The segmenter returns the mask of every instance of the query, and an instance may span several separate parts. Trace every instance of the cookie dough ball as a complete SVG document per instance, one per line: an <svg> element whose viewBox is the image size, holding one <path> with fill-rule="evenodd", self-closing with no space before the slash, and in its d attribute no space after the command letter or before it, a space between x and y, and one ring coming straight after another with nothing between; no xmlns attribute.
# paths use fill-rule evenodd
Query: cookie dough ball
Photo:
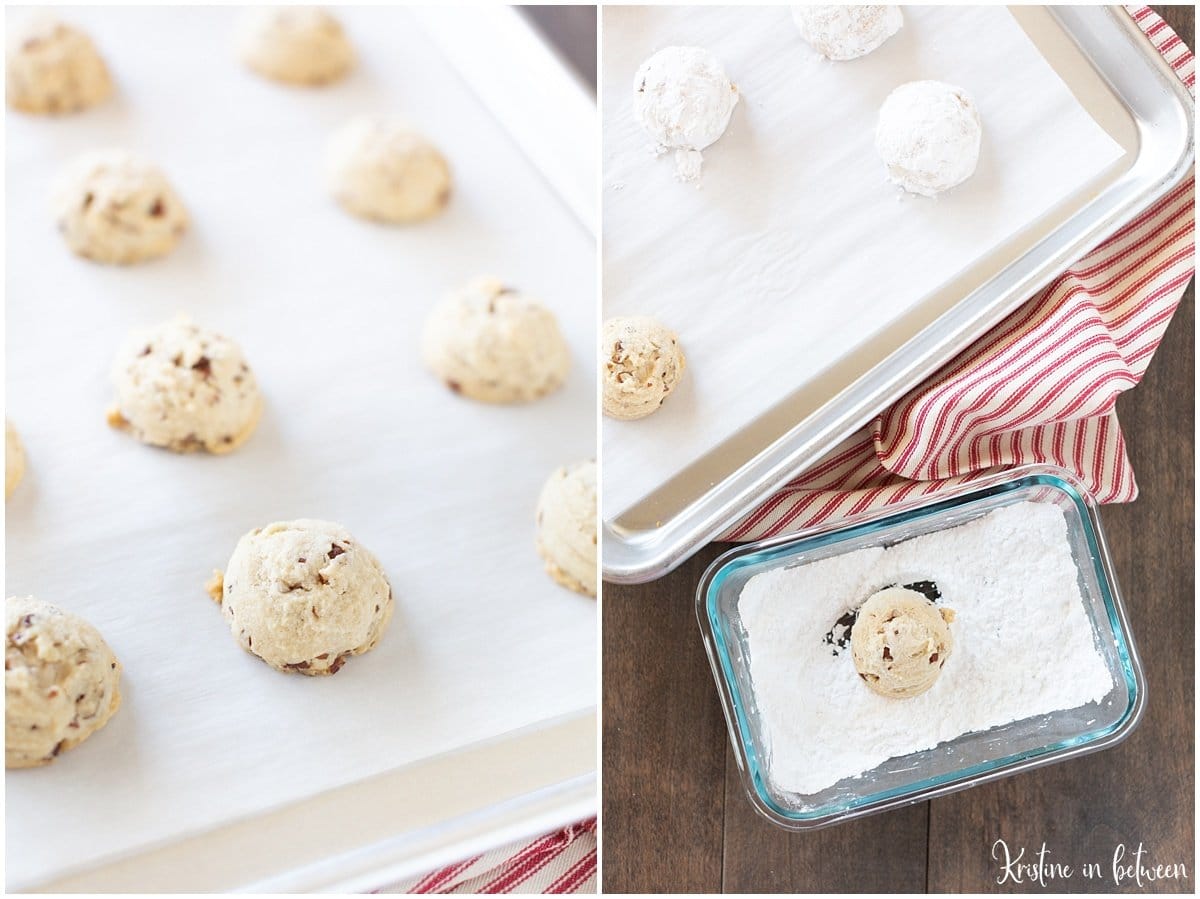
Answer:
<svg viewBox="0 0 1200 899"><path fill-rule="evenodd" d="M642 64L635 76L634 111L638 122L654 141L660 151L674 150L678 175L684 181L698 177L702 160L700 152L720 138L727 128L739 95L716 56L705 48L676 46L661 49Z"/></svg>
<svg viewBox="0 0 1200 899"><path fill-rule="evenodd" d="M594 597L597 589L597 491L595 462L587 461L565 466L555 471L543 486L537 505L537 549L544 561L546 570L556 582L576 592Z"/></svg>
<svg viewBox="0 0 1200 899"><path fill-rule="evenodd" d="M980 150L982 128L979 114L971 98L960 88L937 81L917 81L901 85L887 97L880 111L875 137L876 150L886 167L889 179L909 192L927 196L934 196L963 182L975 172Z"/></svg>
<svg viewBox="0 0 1200 899"><path fill-rule="evenodd" d="M208 585L237 643L278 670L315 676L336 674L350 656L365 653L376 647L393 614L394 604L392 589L378 560L339 524L319 520L304 519L271 524L241 537L225 570Z"/></svg>
<svg viewBox="0 0 1200 899"><path fill-rule="evenodd" d="M436 147L421 135L399 123L379 118L360 117L351 121L333 136L328 149L328 177L333 195L348 212L365 219L389 223L407 223L427 219L442 211L448 203L451 191L451 176L448 163Z"/></svg>
<svg viewBox="0 0 1200 899"><path fill-rule="evenodd" d="M890 587L873 594L861 607L851 633L851 650L854 663L859 675L871 690L885 697L898 699L916 697L933 686L952 650L953 642L948 624L955 618L952 609L937 609L923 594L901 587Z"/></svg>
<svg viewBox="0 0 1200 899"><path fill-rule="evenodd" d="M455 392L477 400L494 403L518 403L534 401L558 389L564 383L570 364L569 349L553 314L538 301L524 295L494 279L482 277L437 303L427 318L422 337L422 355L427 367Z"/></svg>
<svg viewBox="0 0 1200 899"><path fill-rule="evenodd" d="M86 154L69 167L58 181L52 194L52 208L59 230L70 249L78 255L97 262L111 264L132 264L164 256L172 250L187 229L188 215L181 201L161 171L144 160L120 150L105 150Z"/></svg>
<svg viewBox="0 0 1200 899"><path fill-rule="evenodd" d="M127 431L145 443L179 452L206 451L212 453L227 453L247 441L260 419L263 402L256 379L238 346L227 337L194 325L184 316L162 325L133 333L119 351L111 371L117 399L108 416L110 425Z"/></svg>
<svg viewBox="0 0 1200 899"><path fill-rule="evenodd" d="M899 6L879 5L827 5L823 6L792 6L792 17L803 39L826 58L839 61L855 59L870 53L899 31L904 21Z"/></svg>
<svg viewBox="0 0 1200 899"><path fill-rule="evenodd" d="M647 316L614 317L604 322L602 338L602 358L603 412L610 417L623 420L639 419L657 411L682 377L686 363L676 335L655 319Z"/></svg>
<svg viewBox="0 0 1200 899"><path fill-rule="evenodd" d="M86 620L33 597L9 597L6 601L5 744L6 769L46 765L63 751L75 747L105 725L120 706L119 682L121 666L99 632Z"/></svg>
<svg viewBox="0 0 1200 899"><path fill-rule="evenodd" d="M25 466L25 456L24 449L17 432L11 421L6 419L6 446L5 455L6 477L6 499L10 497L23 477Z"/></svg>
<svg viewBox="0 0 1200 899"><path fill-rule="evenodd" d="M6 95L9 106L24 112L36 114L55 114L79 112L104 101L112 93L112 84L106 65L88 36L76 28L50 17L40 16L11 30L8 41L6 64Z"/></svg>
<svg viewBox="0 0 1200 899"><path fill-rule="evenodd" d="M253 70L270 79L296 85L321 85L340 79L353 65L355 57L353 49L337 19L319 8L286 6L253 10L243 15L236 37L237 52L242 61Z"/></svg>

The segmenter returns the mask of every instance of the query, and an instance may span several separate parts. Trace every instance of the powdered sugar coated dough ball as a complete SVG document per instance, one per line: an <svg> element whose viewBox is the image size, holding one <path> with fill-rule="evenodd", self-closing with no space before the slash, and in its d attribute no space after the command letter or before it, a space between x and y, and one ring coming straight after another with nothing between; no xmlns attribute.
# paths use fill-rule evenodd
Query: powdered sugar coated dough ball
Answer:
<svg viewBox="0 0 1200 899"><path fill-rule="evenodd" d="M668 47L657 52L643 63L635 77L634 109L637 120L661 151L675 150L679 176L688 181L698 176L701 162L700 152L720 138L728 126L739 95L717 57L707 49L698 47Z"/></svg>
<svg viewBox="0 0 1200 899"><path fill-rule="evenodd" d="M960 88L939 81L917 81L901 85L888 96L880 111L875 138L876 149L886 167L889 179L909 192L933 197L960 184L973 174L977 166L982 136L981 118L971 98Z"/></svg>
<svg viewBox="0 0 1200 899"><path fill-rule="evenodd" d="M819 6L792 6L793 19L801 35L811 46L828 59L843 61L861 57L880 47L886 40L898 32L904 23L900 7L889 5L821 5Z"/></svg>

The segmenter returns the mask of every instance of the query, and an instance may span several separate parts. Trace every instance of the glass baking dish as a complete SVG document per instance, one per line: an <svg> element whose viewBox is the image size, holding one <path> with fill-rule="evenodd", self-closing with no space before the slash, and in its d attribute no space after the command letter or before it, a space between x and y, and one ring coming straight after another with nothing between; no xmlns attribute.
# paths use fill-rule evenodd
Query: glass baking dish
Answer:
<svg viewBox="0 0 1200 899"><path fill-rule="evenodd" d="M720 556L706 571L697 589L697 617L717 685L743 783L756 810L775 823L790 830L809 830L920 801L1111 746L1126 738L1139 721L1145 705L1145 681L1094 502L1084 486L1068 472L1052 466L1030 465L978 479L937 497L891 507L821 528L741 546ZM1055 504L1064 512L1081 594L1093 628L1095 641L1115 684L1103 700L966 734L928 750L895 757L856 777L848 777L817 793L802 795L775 788L769 775L771 761L749 671L749 649L738 606L742 588L751 577L776 568L791 567L867 547L889 546L923 534L955 527L1001 507L1023 501Z"/></svg>

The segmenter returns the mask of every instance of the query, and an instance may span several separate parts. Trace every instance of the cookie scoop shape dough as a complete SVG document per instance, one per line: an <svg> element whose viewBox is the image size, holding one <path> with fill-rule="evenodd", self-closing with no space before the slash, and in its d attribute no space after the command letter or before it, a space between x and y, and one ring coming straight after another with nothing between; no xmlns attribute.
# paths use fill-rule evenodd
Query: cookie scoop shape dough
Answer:
<svg viewBox="0 0 1200 899"><path fill-rule="evenodd" d="M234 450L250 437L262 413L263 401L255 376L238 346L229 338L197 326L183 316L162 325L132 333L118 353L111 372L117 399L108 414L109 425L127 431L145 443L179 452L205 451L219 454Z"/></svg>
<svg viewBox="0 0 1200 899"><path fill-rule="evenodd" d="M327 154L327 172L330 188L336 200L350 213L368 220L397 224L410 223L430 218L445 209L451 194L451 173L447 161L434 145L421 135L400 123L382 118L360 117L352 120L334 135L329 144Z"/></svg>
<svg viewBox="0 0 1200 899"><path fill-rule="evenodd" d="M85 154L70 165L57 181L51 196L52 210L60 232L71 251L84 258L105 264L133 264L164 256L173 249L187 229L189 221L184 205L162 172L149 162L121 150L102 150Z"/></svg>
<svg viewBox="0 0 1200 899"><path fill-rule="evenodd" d="M570 364L569 348L553 314L536 299L530 298L492 278L480 278L437 302L427 317L422 336L422 356L427 367L453 391L476 400L494 403L520 403L534 401L558 389L564 383Z"/></svg>
<svg viewBox="0 0 1200 899"><path fill-rule="evenodd" d="M829 60L845 61L861 57L873 51L898 32L904 23L899 5L827 5L809 6L799 5L791 7L793 19L803 39Z"/></svg>
<svg viewBox="0 0 1200 899"><path fill-rule="evenodd" d="M79 112L100 103L112 94L112 82L105 63L87 34L70 25L48 16L38 16L9 30L6 60L6 95L9 106L26 113L50 115Z"/></svg>
<svg viewBox="0 0 1200 899"><path fill-rule="evenodd" d="M597 504L596 465L592 460L562 467L555 471L545 483L539 497L536 516L537 526L536 546L545 563L546 570L556 582L576 592L595 597L597 590Z"/></svg>
<svg viewBox="0 0 1200 899"><path fill-rule="evenodd" d="M395 610L392 590L379 561L338 523L311 519L275 523L252 531L239 539L224 574L218 572L208 586L238 644L277 670L314 676L336 674L350 656L366 653L376 646Z"/></svg>
<svg viewBox="0 0 1200 899"><path fill-rule="evenodd" d="M637 121L655 143L658 152L674 151L677 175L681 180L690 181L699 177L702 160L701 151L724 135L739 97L737 87L731 82L718 58L709 50L700 47L672 46L659 51L644 62L636 73L634 85L634 111Z"/></svg>
<svg viewBox="0 0 1200 899"><path fill-rule="evenodd" d="M25 452L17 431L11 422L6 419L6 442L5 457L6 479L6 499L12 495L24 475L25 467Z"/></svg>
<svg viewBox="0 0 1200 899"><path fill-rule="evenodd" d="M872 691L889 698L904 699L919 695L932 687L951 653L953 645L949 624L955 618L953 610L939 609L920 593L901 587L890 587L875 593L861 607L851 633L851 649L853 661L861 678Z"/></svg>
<svg viewBox="0 0 1200 899"><path fill-rule="evenodd" d="M239 57L247 66L264 77L288 84L310 86L327 84L343 77L353 66L355 59L354 51L338 20L324 10L314 7L282 6L251 10L242 15L236 35L236 46Z"/></svg>
<svg viewBox="0 0 1200 899"><path fill-rule="evenodd" d="M933 197L962 183L974 173L978 161L982 138L982 125L980 115L971 98L960 88L939 81L917 81L903 84L890 93L880 110L875 136L876 149L886 168L889 179L910 193Z"/></svg>
<svg viewBox="0 0 1200 899"><path fill-rule="evenodd" d="M98 630L84 619L33 597L9 597L6 601L5 734L5 768L20 768L44 765L53 761L60 753L83 742L107 723L120 705L119 681L122 668Z"/></svg>
<svg viewBox="0 0 1200 899"><path fill-rule="evenodd" d="M608 319L603 326L601 354L603 395L603 411L609 417L622 420L640 419L657 411L682 378L686 362L676 334L649 316L631 316Z"/></svg>

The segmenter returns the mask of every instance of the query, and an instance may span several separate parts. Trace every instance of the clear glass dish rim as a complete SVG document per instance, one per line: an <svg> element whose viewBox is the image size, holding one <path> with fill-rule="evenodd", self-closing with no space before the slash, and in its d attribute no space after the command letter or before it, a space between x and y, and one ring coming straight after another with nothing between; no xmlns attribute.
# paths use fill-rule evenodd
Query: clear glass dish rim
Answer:
<svg viewBox="0 0 1200 899"><path fill-rule="evenodd" d="M1093 497L1081 481L1065 469L1045 464L1029 464L978 478L936 495L869 512L795 533L773 537L736 547L715 559L702 576L696 592L696 614L725 717L743 785L757 811L776 824L791 830L810 830L921 801L1112 746L1126 738L1140 721L1145 707L1145 679ZM1039 748L977 764L835 806L801 814L780 807L770 798L757 754L750 750L749 727L724 640L715 624L717 617L716 601L722 583L735 569L809 548L823 546L957 508L968 503L1028 486L1050 487L1066 495L1077 508L1095 564L1097 579L1131 701L1114 724Z"/></svg>

